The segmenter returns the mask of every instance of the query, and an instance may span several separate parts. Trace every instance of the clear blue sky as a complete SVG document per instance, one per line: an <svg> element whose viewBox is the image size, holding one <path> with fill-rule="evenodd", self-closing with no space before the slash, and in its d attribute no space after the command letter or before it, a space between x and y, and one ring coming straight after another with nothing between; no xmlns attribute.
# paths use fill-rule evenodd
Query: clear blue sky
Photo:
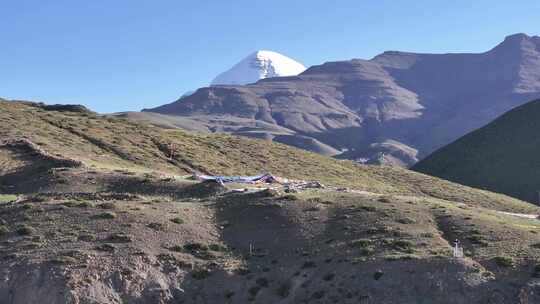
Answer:
<svg viewBox="0 0 540 304"><path fill-rule="evenodd" d="M506 35L521 32L533 35L540 35L540 0L505 1L371 0L301 0L272 0L266 1L248 0L196 0L144 1L138 0L0 0L0 97L43 101L49 103L80 103L100 112L135 110L171 102L185 92L208 84L212 78L255 50L266 49L280 52L309 66L325 62L353 58L369 58L385 50L398 50L420 52L484 52L500 42Z"/></svg>

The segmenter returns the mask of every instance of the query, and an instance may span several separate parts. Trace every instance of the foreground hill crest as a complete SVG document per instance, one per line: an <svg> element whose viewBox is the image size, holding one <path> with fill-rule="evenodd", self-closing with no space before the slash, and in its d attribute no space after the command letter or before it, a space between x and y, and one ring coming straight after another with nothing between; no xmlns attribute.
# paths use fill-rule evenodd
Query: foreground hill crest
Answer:
<svg viewBox="0 0 540 304"><path fill-rule="evenodd" d="M463 184L509 195L538 204L540 185L540 167L538 157L540 150L540 124L538 120L540 113L540 100L536 100L511 110L487 125L466 135L452 143L438 150L414 166L412 169L418 171L443 178Z"/></svg>

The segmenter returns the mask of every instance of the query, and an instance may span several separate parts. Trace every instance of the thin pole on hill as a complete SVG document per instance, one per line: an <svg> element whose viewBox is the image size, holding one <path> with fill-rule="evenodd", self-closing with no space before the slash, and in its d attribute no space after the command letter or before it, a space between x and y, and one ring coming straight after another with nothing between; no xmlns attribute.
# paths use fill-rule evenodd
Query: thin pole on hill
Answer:
<svg viewBox="0 0 540 304"><path fill-rule="evenodd" d="M456 258L463 258L464 254L463 253L463 247L459 246L460 244L459 240L457 238L454 242L453 255Z"/></svg>

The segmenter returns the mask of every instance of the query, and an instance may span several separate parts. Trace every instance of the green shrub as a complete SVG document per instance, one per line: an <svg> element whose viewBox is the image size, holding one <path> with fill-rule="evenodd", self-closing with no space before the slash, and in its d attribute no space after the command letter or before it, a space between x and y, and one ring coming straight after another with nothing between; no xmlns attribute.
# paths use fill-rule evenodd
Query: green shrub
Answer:
<svg viewBox="0 0 540 304"><path fill-rule="evenodd" d="M398 254L394 255L390 255L385 257L385 260L390 261L410 260L419 260L420 258L419 256L411 254Z"/></svg>
<svg viewBox="0 0 540 304"><path fill-rule="evenodd" d="M314 268L316 267L316 263L312 261L307 261L302 265L302 269L310 268Z"/></svg>
<svg viewBox="0 0 540 304"><path fill-rule="evenodd" d="M253 297L255 297L260 290L262 288L259 286L254 286L248 289L249 294Z"/></svg>
<svg viewBox="0 0 540 304"><path fill-rule="evenodd" d="M399 218L401 219L397 219L396 222L403 224L413 224L417 222L413 219L409 218Z"/></svg>
<svg viewBox="0 0 540 304"><path fill-rule="evenodd" d="M25 249L36 249L42 247L43 243L41 242L31 241L33 242L26 243L24 246Z"/></svg>
<svg viewBox="0 0 540 304"><path fill-rule="evenodd" d="M325 281L330 281L334 279L335 275L334 273L329 273L325 275L324 274L323 279Z"/></svg>
<svg viewBox="0 0 540 304"><path fill-rule="evenodd" d="M498 266L503 267L512 267L514 266L514 262L513 258L506 256L497 256L493 258L493 260Z"/></svg>
<svg viewBox="0 0 540 304"><path fill-rule="evenodd" d="M10 231L7 227L2 225L1 227L0 225L0 236L2 236L8 234Z"/></svg>
<svg viewBox="0 0 540 304"><path fill-rule="evenodd" d="M188 243L183 246L186 251L206 251L209 249L208 246L200 243Z"/></svg>
<svg viewBox="0 0 540 304"><path fill-rule="evenodd" d="M170 219L171 222L178 224L183 224L184 222L184 220L178 217Z"/></svg>
<svg viewBox="0 0 540 304"><path fill-rule="evenodd" d="M112 212L103 212L103 213L95 215L94 218L99 219L113 219L117 217L116 213Z"/></svg>
<svg viewBox="0 0 540 304"><path fill-rule="evenodd" d="M81 202L79 202L76 206L80 208L86 208L93 207L93 204L89 202L85 201Z"/></svg>
<svg viewBox="0 0 540 304"><path fill-rule="evenodd" d="M379 270L375 272L373 276L374 280L379 280L384 274L384 272L380 270Z"/></svg>
<svg viewBox="0 0 540 304"><path fill-rule="evenodd" d="M365 247L360 249L360 254L364 256L372 255L375 251L374 248L370 247Z"/></svg>
<svg viewBox="0 0 540 304"><path fill-rule="evenodd" d="M307 199L307 202L312 203L321 203L322 201L323 200L319 197L315 197Z"/></svg>
<svg viewBox="0 0 540 304"><path fill-rule="evenodd" d="M361 206L360 209L371 212L373 212L377 210L377 208L373 206Z"/></svg>
<svg viewBox="0 0 540 304"><path fill-rule="evenodd" d="M281 199L285 200L296 201L294 200L298 200L300 199L296 196L292 194L289 194L282 196Z"/></svg>
<svg viewBox="0 0 540 304"><path fill-rule="evenodd" d="M95 241L96 240L96 236L91 234L83 234L78 236L78 240L82 241L87 242Z"/></svg>
<svg viewBox="0 0 540 304"><path fill-rule="evenodd" d="M256 280L256 284L261 287L267 287L269 284L269 282L267 278L262 277L257 279Z"/></svg>
<svg viewBox="0 0 540 304"><path fill-rule="evenodd" d="M146 224L148 225L146 226L152 229L157 231L161 231L165 230L165 225L161 223L157 223L156 222L152 223Z"/></svg>
<svg viewBox="0 0 540 304"><path fill-rule="evenodd" d="M178 252L182 252L184 248L182 246L178 245L172 245L174 246L170 246L168 249L172 251Z"/></svg>
<svg viewBox="0 0 540 304"><path fill-rule="evenodd" d="M540 264L536 264L533 269L533 277L538 278L540 278Z"/></svg>
<svg viewBox="0 0 540 304"><path fill-rule="evenodd" d="M192 277L197 280L201 280L207 278L211 274L209 270L205 269L200 269L192 272Z"/></svg>
<svg viewBox="0 0 540 304"><path fill-rule="evenodd" d="M110 242L121 243L125 243L132 242L132 238L130 235L122 233L117 233L110 235L108 239Z"/></svg>
<svg viewBox="0 0 540 304"><path fill-rule="evenodd" d="M106 203L99 204L98 207L102 209L114 209L116 208L115 204L110 202L106 202Z"/></svg>
<svg viewBox="0 0 540 304"><path fill-rule="evenodd" d="M117 249L116 248L114 245L106 243L99 245L95 247L96 250L101 251L109 252L113 252Z"/></svg>
<svg viewBox="0 0 540 304"><path fill-rule="evenodd" d="M413 249L414 244L410 241L406 240L393 240L391 244L392 247L397 250L401 251L405 251L407 252Z"/></svg>
<svg viewBox="0 0 540 304"><path fill-rule="evenodd" d="M22 226L21 226L17 229L17 233L20 235L30 235L35 234L36 230L30 226L24 225Z"/></svg>
<svg viewBox="0 0 540 304"><path fill-rule="evenodd" d="M74 207L78 205L78 202L74 201L70 201L62 203L63 206L70 207Z"/></svg>
<svg viewBox="0 0 540 304"><path fill-rule="evenodd" d="M325 292L324 290L320 290L313 293L312 298L316 299L320 299L324 297L325 296Z"/></svg>
<svg viewBox="0 0 540 304"><path fill-rule="evenodd" d="M47 195L43 194L39 194L32 196L30 199L30 201L35 202L44 202L48 200L50 198Z"/></svg>
<svg viewBox="0 0 540 304"><path fill-rule="evenodd" d="M360 263L363 263L367 261L367 258L365 257L355 257L351 260L351 264L356 265Z"/></svg>
<svg viewBox="0 0 540 304"><path fill-rule="evenodd" d="M76 258L68 256L59 256L51 260L51 263L58 264L74 264L78 262L78 261Z"/></svg>
<svg viewBox="0 0 540 304"><path fill-rule="evenodd" d="M467 237L467 241L468 240L473 244L480 245L484 247L488 246L488 242L484 240L483 236L477 234L473 234L473 235Z"/></svg>
<svg viewBox="0 0 540 304"><path fill-rule="evenodd" d="M235 270L235 272L239 275L243 276L247 275L251 273L251 270L249 268L245 267L242 267Z"/></svg>
<svg viewBox="0 0 540 304"><path fill-rule="evenodd" d="M386 203L390 203L392 202L392 198L388 197L382 197L378 199L379 202Z"/></svg>
<svg viewBox="0 0 540 304"><path fill-rule="evenodd" d="M276 290L276 294L282 298L286 298L289 296L291 287L289 283L282 283Z"/></svg>
<svg viewBox="0 0 540 304"><path fill-rule="evenodd" d="M208 249L212 251L221 252L226 252L228 250L227 247L220 244L214 244L216 243L208 245Z"/></svg>
<svg viewBox="0 0 540 304"><path fill-rule="evenodd" d="M361 247L361 248L370 246L372 244L372 240L368 239L357 239L359 240L354 240L350 242L350 246L353 247Z"/></svg>

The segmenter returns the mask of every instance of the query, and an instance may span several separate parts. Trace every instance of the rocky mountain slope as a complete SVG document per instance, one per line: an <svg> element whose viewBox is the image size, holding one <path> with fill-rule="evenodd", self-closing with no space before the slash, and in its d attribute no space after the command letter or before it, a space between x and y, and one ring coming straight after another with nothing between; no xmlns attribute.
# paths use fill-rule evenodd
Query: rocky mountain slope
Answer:
<svg viewBox="0 0 540 304"><path fill-rule="evenodd" d="M205 125L214 125L217 131L225 131L246 136L263 137L316 151L321 144L341 153L340 157L371 163L392 163L406 166L411 165L440 147L481 126L514 107L540 96L540 37L517 34L506 38L502 43L487 52L478 54L420 54L401 52L386 52L370 60L355 60L333 62L311 67L298 76L269 78L250 85L201 88L192 95L166 105L144 111L176 116L179 121L193 118ZM248 120L252 123L245 129L236 119ZM279 138L284 129L288 137Z"/></svg>
<svg viewBox="0 0 540 304"><path fill-rule="evenodd" d="M540 164L538 157L540 150L540 123L538 119L540 115L540 99L515 108L487 125L470 133L450 144L438 150L414 166L413 170L437 176L463 184L509 195L532 202L538 203L540 187Z"/></svg>
<svg viewBox="0 0 540 304"><path fill-rule="evenodd" d="M353 162L338 160L278 144L220 134L197 134L155 127L119 118L107 118L77 107L55 107L0 100L0 303L330 303L416 303L537 303L540 299L540 222L529 215L540 212L538 207L506 196L462 186L400 168L358 165ZM184 176L195 171L210 174L255 174L266 171L285 178L317 180L326 186L311 188L288 188L279 184L257 185L198 182ZM451 245L456 238L460 239L465 251L464 258L452 258Z"/></svg>

